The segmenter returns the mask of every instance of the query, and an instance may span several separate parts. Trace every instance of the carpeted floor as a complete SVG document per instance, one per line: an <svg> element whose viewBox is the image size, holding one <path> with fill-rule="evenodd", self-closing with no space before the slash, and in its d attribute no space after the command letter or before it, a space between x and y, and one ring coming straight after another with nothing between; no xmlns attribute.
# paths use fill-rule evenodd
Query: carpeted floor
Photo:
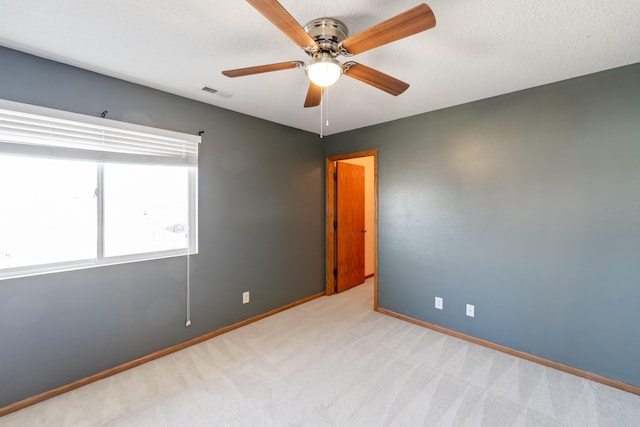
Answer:
<svg viewBox="0 0 640 427"><path fill-rule="evenodd" d="M17 426L340 426L617 426L640 426L640 397L479 346L377 313L372 310L372 285L370 281L342 294L318 299L155 361L0 418L0 427Z"/></svg>

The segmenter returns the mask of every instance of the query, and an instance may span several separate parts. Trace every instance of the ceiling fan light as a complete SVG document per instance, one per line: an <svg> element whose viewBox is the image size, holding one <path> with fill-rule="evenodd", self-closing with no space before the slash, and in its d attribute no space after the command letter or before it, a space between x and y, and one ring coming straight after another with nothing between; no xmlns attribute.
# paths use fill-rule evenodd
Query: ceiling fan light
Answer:
<svg viewBox="0 0 640 427"><path fill-rule="evenodd" d="M343 72L341 64L327 53L324 53L313 59L310 64L306 68L306 73L310 80L315 84L322 87L327 87L332 85L339 79Z"/></svg>

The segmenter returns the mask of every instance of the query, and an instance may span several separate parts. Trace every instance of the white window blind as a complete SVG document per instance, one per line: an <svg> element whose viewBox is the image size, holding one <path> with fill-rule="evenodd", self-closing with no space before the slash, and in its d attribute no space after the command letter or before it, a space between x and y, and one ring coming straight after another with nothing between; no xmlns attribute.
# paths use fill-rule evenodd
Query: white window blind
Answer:
<svg viewBox="0 0 640 427"><path fill-rule="evenodd" d="M0 100L0 149L7 153L61 158L93 160L108 162L146 164L183 165L196 166L198 157L198 145L201 140L200 136L181 133L90 116L56 110L4 100Z"/></svg>

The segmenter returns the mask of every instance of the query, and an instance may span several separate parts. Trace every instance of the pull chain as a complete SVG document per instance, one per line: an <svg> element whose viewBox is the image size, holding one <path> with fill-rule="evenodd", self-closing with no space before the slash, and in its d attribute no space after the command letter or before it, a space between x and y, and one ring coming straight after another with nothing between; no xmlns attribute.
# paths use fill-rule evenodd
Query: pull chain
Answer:
<svg viewBox="0 0 640 427"><path fill-rule="evenodd" d="M329 89L327 86L326 91L326 113L326 126L328 129L329 125Z"/></svg>
<svg viewBox="0 0 640 427"><path fill-rule="evenodd" d="M320 136L321 140L324 136L323 133L323 98L322 93L321 91L320 108L321 113L320 116Z"/></svg>
<svg viewBox="0 0 640 427"><path fill-rule="evenodd" d="M324 138L324 127L329 127L329 87L325 87L321 95L320 106L321 115L320 113L320 138ZM326 122L325 119L325 103L326 105ZM326 103L324 99L326 95Z"/></svg>

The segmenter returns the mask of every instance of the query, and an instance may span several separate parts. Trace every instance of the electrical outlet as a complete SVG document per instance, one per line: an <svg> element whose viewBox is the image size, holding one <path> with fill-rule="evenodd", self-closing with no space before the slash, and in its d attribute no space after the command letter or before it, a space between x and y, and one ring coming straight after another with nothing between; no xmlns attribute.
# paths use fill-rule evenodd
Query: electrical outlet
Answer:
<svg viewBox="0 0 640 427"><path fill-rule="evenodd" d="M470 317L474 317L475 315L475 306L471 304L466 304L466 315Z"/></svg>
<svg viewBox="0 0 640 427"><path fill-rule="evenodd" d="M441 310L443 310L443 298L439 297L435 297L435 308Z"/></svg>
<svg viewBox="0 0 640 427"><path fill-rule="evenodd" d="M242 298L243 304L246 304L250 302L250 292L248 291L244 292L243 291Z"/></svg>

